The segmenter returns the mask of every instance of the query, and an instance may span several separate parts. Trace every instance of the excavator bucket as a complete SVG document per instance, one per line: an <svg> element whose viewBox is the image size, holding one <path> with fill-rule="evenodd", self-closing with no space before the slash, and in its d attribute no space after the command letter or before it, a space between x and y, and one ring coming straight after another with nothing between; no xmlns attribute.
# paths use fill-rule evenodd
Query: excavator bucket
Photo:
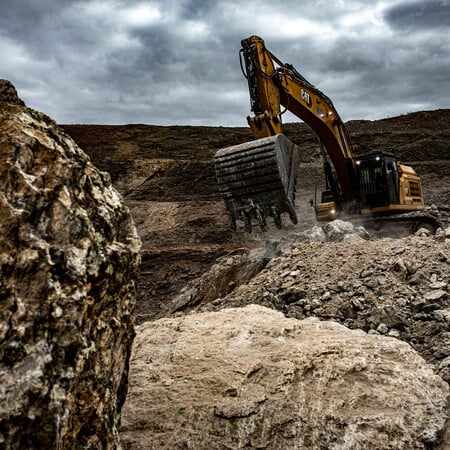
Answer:
<svg viewBox="0 0 450 450"><path fill-rule="evenodd" d="M229 214L230 224L233 230L236 230L236 220L242 220L246 231L251 232L252 221L256 220L263 231L266 227L266 217L273 216L276 227L281 228L282 224L281 214L287 212L292 222L297 224L297 216L295 210L295 188L298 172L299 156L298 147L281 134L218 150L215 156L215 167L219 188Z"/></svg>

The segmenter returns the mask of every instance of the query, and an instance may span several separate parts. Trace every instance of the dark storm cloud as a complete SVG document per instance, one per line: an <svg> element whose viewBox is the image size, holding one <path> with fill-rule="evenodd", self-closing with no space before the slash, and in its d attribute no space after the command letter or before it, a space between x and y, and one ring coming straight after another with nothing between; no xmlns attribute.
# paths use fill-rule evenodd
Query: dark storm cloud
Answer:
<svg viewBox="0 0 450 450"><path fill-rule="evenodd" d="M211 15L220 3L224 3L219 1L213 2L210 0L189 0L181 3L180 18L190 20L195 19L199 19Z"/></svg>
<svg viewBox="0 0 450 450"><path fill-rule="evenodd" d="M447 69L450 65L450 56L448 52L448 42L433 35L426 34L414 39L400 38L393 39L387 35L371 40L353 40L347 37L338 38L329 51L323 54L322 66L327 75L320 87L336 100L338 109L342 106L347 115L353 118L367 114L373 117L380 117L398 114L402 110L406 112L423 109L434 109L438 107L449 107L450 103L448 73Z"/></svg>
<svg viewBox="0 0 450 450"><path fill-rule="evenodd" d="M40 49L45 53L45 49L41 44L51 44L54 39L53 33L63 31L61 16L62 11L70 7L77 2L69 0L64 2L63 7L61 2L57 0L3 0L0 18L0 36L10 36L20 42L26 43L36 50Z"/></svg>
<svg viewBox="0 0 450 450"><path fill-rule="evenodd" d="M392 27L404 30L431 29L446 27L450 27L450 2L447 0L422 0L416 1L403 2L387 9L385 13L385 19Z"/></svg>
<svg viewBox="0 0 450 450"><path fill-rule="evenodd" d="M268 46L282 61L292 63L308 79L331 97L344 119L383 117L416 109L432 109L449 106L447 72L450 56L448 37L436 20L448 20L448 2L409 2L393 0L387 10L382 1L342 0L336 3L325 0L281 0L277 2L261 0L256 4L234 0L221 1L195 0L4 0L0 20L0 77L11 79L28 105L46 112L62 123L133 123L216 125L245 125L245 118L249 111L247 84L241 73L238 56L241 39L253 34L262 36Z"/></svg>

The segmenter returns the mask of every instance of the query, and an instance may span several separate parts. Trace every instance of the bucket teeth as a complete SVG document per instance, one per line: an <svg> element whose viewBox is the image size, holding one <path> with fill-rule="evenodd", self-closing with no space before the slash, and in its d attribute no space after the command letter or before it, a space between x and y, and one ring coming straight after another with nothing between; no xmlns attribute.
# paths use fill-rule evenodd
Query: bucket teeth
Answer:
<svg viewBox="0 0 450 450"><path fill-rule="evenodd" d="M297 224L297 218L295 210L295 187L298 171L299 155L297 146L290 141L283 135L277 135L222 149L215 154L215 167L219 188L228 211L232 229L236 229L236 221L241 219L244 223L244 228L250 233L253 219L257 222L263 231L266 226L266 217L271 216L279 229L282 225L281 214L287 212L292 222Z"/></svg>

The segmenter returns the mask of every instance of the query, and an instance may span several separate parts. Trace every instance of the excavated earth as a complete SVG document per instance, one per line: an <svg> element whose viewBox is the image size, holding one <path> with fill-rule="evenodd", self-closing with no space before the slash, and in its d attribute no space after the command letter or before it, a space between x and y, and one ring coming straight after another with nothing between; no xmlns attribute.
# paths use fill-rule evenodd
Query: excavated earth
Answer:
<svg viewBox="0 0 450 450"><path fill-rule="evenodd" d="M120 126L66 125L65 129L89 155L96 166L108 172L130 208L142 241L142 268L138 284L136 316L138 322L136 352L132 361L129 394L123 417L122 439L126 448L146 448L159 441L159 448L274 448L280 423L297 423L284 437L296 436L295 444L279 443L276 448L321 448L325 438L347 443L325 448L366 448L352 439L372 440L351 431L358 427L376 431L380 444L372 448L435 448L440 440L443 449L450 445L450 426L442 428L445 406L441 410L440 423L432 437L423 437L419 432L431 433L431 428L417 415L418 428L410 428L395 440L396 414L384 414L382 399L376 416L393 423L364 425L367 415L356 419L351 410L356 398L349 391L349 422L339 413L329 412L337 430L317 437L318 446L299 441L298 425L313 437L316 430L329 429L329 424L313 424L317 414L303 416L301 427L289 414L280 418L275 413L264 414L276 398L259 399L258 392L246 399L241 388L226 389L228 359L221 354L210 364L211 351L219 345L201 341L198 348L194 344L202 327L213 327L205 335L212 336L217 328L217 341L228 349L227 339L240 332L222 330L220 314L236 314L238 324L254 312L247 309L253 304L279 311L292 320L316 318L341 324L350 329L415 350L421 356L418 367L426 361L434 374L421 378L425 386L435 377L450 382L450 300L449 296L450 234L450 109L415 113L377 121L353 121L348 124L356 156L376 151L394 153L402 162L415 168L422 180L424 197L429 213L438 216L444 226L435 237L424 232L407 238L393 227L367 233L346 222L338 224L345 232L318 226L309 203L323 187L322 163L316 137L305 124L286 124L286 135L301 147L301 160L297 194L298 225L286 224L281 232L272 226L265 233L255 229L250 235L239 228L234 234L230 231L226 212L218 191L214 172L213 157L218 149L253 140L248 128L197 127L132 125ZM405 380L404 390L389 394L381 392L379 398L409 398L414 385ZM217 410L216 384L223 381L226 400L222 409ZM360 405L367 405L364 392L376 392L364 380ZM385 359L369 377L378 386L376 371L383 375ZM407 374L395 362L391 373ZM236 364L245 364L246 355L236 355ZM392 409L405 411L412 405L408 403ZM304 370L293 359L294 373ZM329 360L333 371L339 352ZM206 352L204 370L200 364L202 352ZM163 334L154 349L150 343L159 338L160 329ZM179 396L172 388L181 382ZM264 368L258 374L276 373ZM445 404L446 393L437 395ZM205 420L207 416L216 418L219 422ZM224 435L215 443L210 438ZM426 393L419 385L416 392ZM344 373L336 376L351 379ZM415 368L411 378L417 380Z"/></svg>
<svg viewBox="0 0 450 450"><path fill-rule="evenodd" d="M258 304L283 312L286 316L301 319L312 317L338 322L352 329L360 329L369 333L390 336L407 342L421 354L444 380L450 383L450 301L449 297L450 249L450 227L445 232L440 232L435 236L412 236L400 239L385 238L379 239L362 238L355 233L343 234L344 240L330 232L323 241L313 241L318 236L309 232L290 235L279 241L274 253L274 241L268 241L265 250L250 251L242 249L220 258L212 268L200 278L188 284L167 306L167 313L215 311L230 307L241 307L251 304Z"/></svg>
<svg viewBox="0 0 450 450"><path fill-rule="evenodd" d="M232 250L243 246L251 248L258 246L278 230L271 229L264 234L255 229L251 236L240 229L235 234L230 231L226 212L217 189L213 163L214 154L218 149L252 140L252 134L248 128L134 125L116 126L67 125L62 126L88 154L97 167L110 173L114 184L122 194L130 208L143 243L141 273L138 286L138 303L136 313L139 321L157 318L164 315L168 301L188 282L199 276L212 266L217 258ZM421 177L426 205L437 205L447 219L450 202L450 109L414 113L377 121L352 121L347 123L352 139L355 156L377 151L392 152L403 162L414 167ZM308 201L323 188L323 175L320 152L315 135L304 123L286 124L285 134L299 145L301 150L300 174L297 189L297 209L300 223L294 228L285 218L286 230L299 230L310 227L315 223L313 212Z"/></svg>

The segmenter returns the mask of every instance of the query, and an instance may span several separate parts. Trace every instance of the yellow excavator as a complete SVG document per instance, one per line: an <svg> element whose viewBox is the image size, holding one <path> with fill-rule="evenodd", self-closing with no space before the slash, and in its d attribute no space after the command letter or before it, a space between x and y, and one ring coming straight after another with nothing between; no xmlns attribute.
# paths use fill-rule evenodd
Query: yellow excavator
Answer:
<svg viewBox="0 0 450 450"><path fill-rule="evenodd" d="M439 224L433 216L422 213L424 206L420 179L412 168L399 163L392 154L381 152L354 158L349 133L330 99L298 73L292 65L283 63L266 48L263 39L257 36L252 36L241 41L240 59L242 70L248 82L253 116L247 119L255 137L254 141L218 150L215 156L215 168L220 191L229 215L231 228L235 230L237 220L243 221L245 230L251 231L253 222L257 221L262 230L266 229L266 218L271 216L279 229L282 225L281 215L286 212L293 223L298 223L295 207L295 190L299 164L299 148L283 134L282 114L288 110L308 124L317 135L324 161L325 187L320 202L314 205L317 219L323 221L344 217L365 216L368 220L381 225L385 220L405 222L415 231L422 225L434 233Z"/></svg>

